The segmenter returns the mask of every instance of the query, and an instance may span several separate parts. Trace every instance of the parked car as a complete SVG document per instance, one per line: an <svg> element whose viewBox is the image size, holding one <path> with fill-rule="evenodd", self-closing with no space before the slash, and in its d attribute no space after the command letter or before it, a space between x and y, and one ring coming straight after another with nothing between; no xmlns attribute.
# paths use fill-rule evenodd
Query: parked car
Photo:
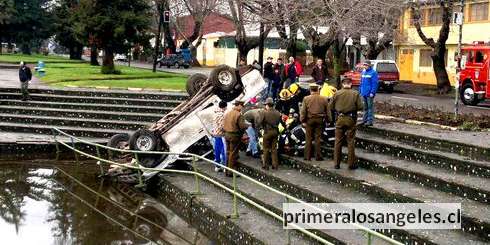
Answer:
<svg viewBox="0 0 490 245"><path fill-rule="evenodd" d="M127 56L123 54L117 54L114 56L114 60L117 61L123 62L127 62L128 60Z"/></svg>
<svg viewBox="0 0 490 245"><path fill-rule="evenodd" d="M470 45L468 45L462 48L461 70L459 76L460 95L462 102L466 105L476 105L482 101L490 99L490 78L489 74L490 60L490 45L481 41L477 41Z"/></svg>
<svg viewBox="0 0 490 245"><path fill-rule="evenodd" d="M399 70L397 66L395 61L389 60L371 60L374 69L378 72L379 82L379 88L382 89L388 93L392 93L396 85L399 81ZM363 63L358 63L353 70L346 72L343 76L352 80L354 86L360 86L361 74L364 68Z"/></svg>
<svg viewBox="0 0 490 245"><path fill-rule="evenodd" d="M172 67L177 68L177 69L181 67L188 68L192 65L189 63L192 61L185 59L184 55L180 54L168 54L170 55L166 55L159 59L158 62L160 65L160 67L167 66L168 68Z"/></svg>

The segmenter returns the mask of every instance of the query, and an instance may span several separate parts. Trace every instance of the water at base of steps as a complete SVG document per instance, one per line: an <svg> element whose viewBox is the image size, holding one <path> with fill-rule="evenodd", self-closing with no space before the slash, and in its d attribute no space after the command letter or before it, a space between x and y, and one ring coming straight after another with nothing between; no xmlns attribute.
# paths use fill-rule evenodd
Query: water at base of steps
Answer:
<svg viewBox="0 0 490 245"><path fill-rule="evenodd" d="M208 244L215 244L162 204L151 197L129 186L118 183L111 183L108 179L97 178L98 170L93 164L77 166L73 163L16 161L18 162L0 162L0 231L2 244L146 244Z"/></svg>

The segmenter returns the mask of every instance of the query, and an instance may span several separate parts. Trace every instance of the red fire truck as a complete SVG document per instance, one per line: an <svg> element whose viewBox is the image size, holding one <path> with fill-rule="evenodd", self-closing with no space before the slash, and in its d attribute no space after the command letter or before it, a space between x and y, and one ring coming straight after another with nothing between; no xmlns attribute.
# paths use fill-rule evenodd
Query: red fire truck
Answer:
<svg viewBox="0 0 490 245"><path fill-rule="evenodd" d="M482 42L475 42L471 45L468 45L462 48L461 69L459 76L460 96L463 103L467 105L476 105L486 99L490 99L490 44Z"/></svg>

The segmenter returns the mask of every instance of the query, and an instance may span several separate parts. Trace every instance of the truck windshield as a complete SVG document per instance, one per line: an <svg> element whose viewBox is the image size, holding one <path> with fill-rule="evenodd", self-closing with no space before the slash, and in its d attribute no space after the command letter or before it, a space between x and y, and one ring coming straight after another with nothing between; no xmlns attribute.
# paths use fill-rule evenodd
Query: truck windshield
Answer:
<svg viewBox="0 0 490 245"><path fill-rule="evenodd" d="M395 73L399 71L394 63L378 63L376 69L378 73Z"/></svg>

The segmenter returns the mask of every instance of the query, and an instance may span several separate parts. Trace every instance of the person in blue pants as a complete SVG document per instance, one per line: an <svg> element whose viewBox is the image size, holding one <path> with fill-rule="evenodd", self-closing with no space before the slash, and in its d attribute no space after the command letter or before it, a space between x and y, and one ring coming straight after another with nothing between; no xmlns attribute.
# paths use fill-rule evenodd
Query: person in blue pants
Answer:
<svg viewBox="0 0 490 245"><path fill-rule="evenodd" d="M224 135L225 134L224 129L224 114L226 110L227 104L225 101L219 101L218 107L215 111L214 129L212 131L213 140L214 160L216 162L225 167L227 162L226 155L226 143ZM218 166L215 166L215 171L218 172L222 170L222 168Z"/></svg>
<svg viewBox="0 0 490 245"><path fill-rule="evenodd" d="M378 89L378 74L373 68L373 66L370 60L368 60L364 63L365 69L361 74L361 80L359 88L361 97L363 101L364 107L363 121L362 123L366 126L372 126L374 119L374 98Z"/></svg>

